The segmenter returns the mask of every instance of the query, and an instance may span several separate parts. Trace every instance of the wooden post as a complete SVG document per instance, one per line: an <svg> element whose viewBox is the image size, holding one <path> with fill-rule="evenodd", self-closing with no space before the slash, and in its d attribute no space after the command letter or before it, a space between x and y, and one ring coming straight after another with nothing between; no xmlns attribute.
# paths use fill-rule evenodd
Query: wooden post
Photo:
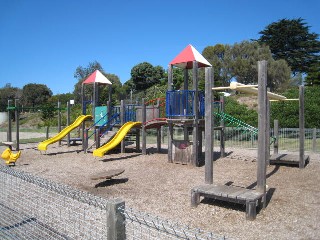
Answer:
<svg viewBox="0 0 320 240"><path fill-rule="evenodd" d="M111 101L107 101L107 116L108 120L107 118L108 123L106 127L109 129L110 125L109 120L110 120L112 116Z"/></svg>
<svg viewBox="0 0 320 240"><path fill-rule="evenodd" d="M161 151L161 128L157 128L157 152L160 153Z"/></svg>
<svg viewBox="0 0 320 240"><path fill-rule="evenodd" d="M173 162L173 156L172 158L173 150L173 126L172 122L169 122L168 125L168 162L171 163Z"/></svg>
<svg viewBox="0 0 320 240"><path fill-rule="evenodd" d="M317 150L317 129L315 128L313 128L313 132L312 143L312 152L314 152L314 154Z"/></svg>
<svg viewBox="0 0 320 240"><path fill-rule="evenodd" d="M83 141L83 147L84 153L87 153L88 145L88 141L89 141L88 137L89 131L88 129L84 129L83 134L83 138L82 143Z"/></svg>
<svg viewBox="0 0 320 240"><path fill-rule="evenodd" d="M145 124L144 124L146 121L146 109L145 100L143 97L142 102L142 154L145 155L146 155L146 133Z"/></svg>
<svg viewBox="0 0 320 240"><path fill-rule="evenodd" d="M67 101L67 125L68 127L71 123L70 122L70 109L71 111L70 106L70 101ZM70 147L70 131L67 135L67 146Z"/></svg>
<svg viewBox="0 0 320 240"><path fill-rule="evenodd" d="M125 205L125 202L119 199L115 199L113 200L108 202L107 207L106 205L107 215L107 222L106 220L107 234L106 239L109 240L124 240L126 239L125 218L123 211L118 209L124 209Z"/></svg>
<svg viewBox="0 0 320 240"><path fill-rule="evenodd" d="M186 67L184 70L184 91L187 91L188 89L188 78L189 80L188 74L188 70ZM184 139L185 141L189 140L188 129L186 125L184 123L183 127L184 125ZM186 107L188 105L187 100L187 98L186 98L182 101L186 101L184 103L184 107Z"/></svg>
<svg viewBox="0 0 320 240"><path fill-rule="evenodd" d="M225 123L224 118L221 118L220 125L221 125L220 136L220 153L222 158L225 157ZM225 110L225 98L226 97L222 96L220 98L220 110L222 113L223 114Z"/></svg>
<svg viewBox="0 0 320 240"><path fill-rule="evenodd" d="M59 100L58 103L58 131L60 134L61 130L61 109L60 111L61 106L61 102ZM61 145L61 138L58 143L59 145L60 147Z"/></svg>
<svg viewBox="0 0 320 240"><path fill-rule="evenodd" d="M267 95L266 108L266 164L269 165L270 163L270 102Z"/></svg>
<svg viewBox="0 0 320 240"><path fill-rule="evenodd" d="M263 194L263 207L266 208L266 168L267 156L266 151L268 142L267 141L267 134L269 134L267 131L267 88L266 90L267 84L267 61L263 60L258 62L258 137L257 172L257 190Z"/></svg>
<svg viewBox="0 0 320 240"><path fill-rule="evenodd" d="M173 87L172 84L173 86L173 82L172 75L173 75L172 70L172 65L169 64L168 67L168 91L172 91Z"/></svg>
<svg viewBox="0 0 320 240"><path fill-rule="evenodd" d="M279 124L278 120L275 119L274 122L274 134L275 140L274 145L274 149L273 153L276 154L278 154L279 148Z"/></svg>
<svg viewBox="0 0 320 240"><path fill-rule="evenodd" d="M198 123L199 117L199 113L198 109L199 103L198 98L199 100L198 93L198 65L197 61L193 61L193 90L195 91L193 103L194 114L193 131L193 140L192 155L191 164L194 166L198 166L199 162L199 153L200 155L199 146L199 121Z"/></svg>
<svg viewBox="0 0 320 240"><path fill-rule="evenodd" d="M10 107L10 102L13 100L8 99L8 125L7 140L8 142L12 142L12 123L11 114L11 110L9 109Z"/></svg>
<svg viewBox="0 0 320 240"><path fill-rule="evenodd" d="M18 103L19 99L15 99L15 113L16 129L16 149L18 152L20 148L19 147L19 114Z"/></svg>
<svg viewBox="0 0 320 240"><path fill-rule="evenodd" d="M305 124L304 111L304 86L299 86L299 167L300 169L305 167L304 147L305 134L305 130L304 126Z"/></svg>
<svg viewBox="0 0 320 240"><path fill-rule="evenodd" d="M212 91L213 85L213 74L212 67L206 67L205 70L205 145L206 143L205 152L205 183L208 184L212 184L213 182L213 152L214 142L213 130L214 126L213 117L213 89Z"/></svg>
<svg viewBox="0 0 320 240"><path fill-rule="evenodd" d="M88 147L87 136L85 133L85 121L81 124L82 136L82 148L84 152L85 154L86 152ZM81 93L82 109L82 114L85 115L86 115L85 106L86 108L85 103L84 89L84 85L82 82L81 89Z"/></svg>
<svg viewBox="0 0 320 240"><path fill-rule="evenodd" d="M168 125L168 162L171 163L173 162L172 156L173 148L172 144L173 134L173 126L172 122L169 122ZM168 91L172 91L172 72L172 65L169 64L168 69ZM170 102L166 101L166 104L170 104Z"/></svg>
<svg viewBox="0 0 320 240"><path fill-rule="evenodd" d="M139 151L140 151L140 129L138 128L136 128L136 150Z"/></svg>
<svg viewBox="0 0 320 240"><path fill-rule="evenodd" d="M92 106L92 115L94 119L95 117L95 113L96 101L96 97L97 93L96 90L97 92L96 83L95 81L93 84L93 91Z"/></svg>
<svg viewBox="0 0 320 240"><path fill-rule="evenodd" d="M121 126L123 126L125 122L125 107L124 102L125 101L121 100L120 111L120 120ZM125 140L124 138L121 142L121 153L125 153Z"/></svg>
<svg viewBox="0 0 320 240"><path fill-rule="evenodd" d="M99 127L97 127L96 130L95 138L97 138L95 140L96 144L96 148L97 150L100 146L100 136L101 132Z"/></svg>

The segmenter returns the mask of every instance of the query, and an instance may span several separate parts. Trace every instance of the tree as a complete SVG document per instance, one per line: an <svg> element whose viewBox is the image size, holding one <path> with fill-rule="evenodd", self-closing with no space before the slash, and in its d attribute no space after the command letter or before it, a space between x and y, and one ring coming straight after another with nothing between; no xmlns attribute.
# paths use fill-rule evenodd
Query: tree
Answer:
<svg viewBox="0 0 320 240"><path fill-rule="evenodd" d="M147 62L143 62L133 67L131 71L131 78L135 86L136 91L137 90L144 90L156 84L160 83L163 78L165 77L165 73L164 69L160 66L155 66L155 67L151 64Z"/></svg>
<svg viewBox="0 0 320 240"><path fill-rule="evenodd" d="M318 62L314 64L310 67L308 74L306 78L306 85L313 86L319 86L320 84L320 62Z"/></svg>
<svg viewBox="0 0 320 240"><path fill-rule="evenodd" d="M214 72L215 82L218 81L217 87L218 85L228 86L232 78L235 78L239 83L248 84L257 84L257 62L261 60L268 60L268 85L272 90L276 90L280 88L284 85L287 85L290 78L290 69L284 60L275 61L268 46L261 46L256 42L248 41L244 41L233 45L228 45L222 46L220 43L213 47L208 47L204 49L204 57L210 61L214 68Z"/></svg>
<svg viewBox="0 0 320 240"><path fill-rule="evenodd" d="M22 94L21 91L21 89L14 87L10 86L12 85L8 83L2 88L0 88L0 111L6 111L8 104L8 100L11 99L20 98Z"/></svg>
<svg viewBox="0 0 320 240"><path fill-rule="evenodd" d="M61 102L62 105L66 106L67 102L71 100L74 100L74 95L71 93L66 93L64 94L60 94L54 95L49 99L48 100L49 103L57 104L57 102Z"/></svg>
<svg viewBox="0 0 320 240"><path fill-rule="evenodd" d="M227 86L230 82L230 80L232 77L229 64L230 63L230 59L228 57L228 53L230 53L230 45L217 44L214 46L209 46L204 49L202 53L203 56L210 62L213 67L214 72L215 86Z"/></svg>
<svg viewBox="0 0 320 240"><path fill-rule="evenodd" d="M75 101L79 103L81 102L81 94L82 82L91 74L96 70L98 70L102 73L104 73L104 71L101 65L96 61L92 62L90 62L87 67L78 66L74 74L74 79L75 77L78 81L75 85L73 95L74 93ZM93 90L90 88L85 88L85 92L84 94L88 96L92 96Z"/></svg>
<svg viewBox="0 0 320 240"><path fill-rule="evenodd" d="M319 61L320 43L317 39L319 35L315 33L310 33L309 28L301 17L296 19L282 19L277 22L274 22L268 25L264 30L258 33L262 35L258 40L259 44L264 44L269 46L275 60L283 59L286 60L292 71L294 75L299 72L302 73L307 73L315 62Z"/></svg>
<svg viewBox="0 0 320 240"><path fill-rule="evenodd" d="M81 102L81 94L82 82L91 74L96 70L98 70L106 77L110 80L112 84L111 86L103 84L99 85L99 96L98 103L102 103L106 104L108 100L109 96L109 87L113 88L112 89L112 94L111 98L113 103L114 104L122 98L123 94L122 85L118 76L117 75L104 72L102 66L96 61L89 63L87 67L83 67L81 66L77 67L75 72L74 77L78 79L78 81L75 86L74 95L76 102ZM93 95L93 84L91 84L86 86L84 90L85 90L84 94L86 97L86 99L90 99Z"/></svg>
<svg viewBox="0 0 320 240"><path fill-rule="evenodd" d="M22 90L22 96L21 103L26 106L30 106L34 107L48 102L48 100L52 95L52 91L44 84L39 84L32 83L25 85Z"/></svg>

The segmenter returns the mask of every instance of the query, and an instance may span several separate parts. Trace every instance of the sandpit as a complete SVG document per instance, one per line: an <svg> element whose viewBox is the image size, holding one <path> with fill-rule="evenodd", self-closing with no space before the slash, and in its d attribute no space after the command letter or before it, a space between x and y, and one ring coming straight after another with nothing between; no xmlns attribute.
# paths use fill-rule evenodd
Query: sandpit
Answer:
<svg viewBox="0 0 320 240"><path fill-rule="evenodd" d="M148 155L143 155L133 149L127 148L127 153L111 152L102 158L94 157L91 153L84 154L81 150L81 145L67 147L64 142L62 146L55 144L51 145L45 153L37 150L37 144L22 144L20 147L23 153L13 169L20 170L80 189L104 197L118 197L126 201L126 206L172 221L177 222L235 239L318 239L320 235L320 190L319 186L320 178L320 165L319 154L309 154L311 159L309 164L303 169L284 166L267 166L267 183L269 191L267 208L258 213L256 220L252 221L245 220L245 206L203 199L197 208L192 208L190 204L190 192L193 187L204 183L204 167L194 167L186 165L168 163L165 145L160 153L156 153L156 148L152 145L147 145ZM228 157L217 159L214 163L214 183L221 184L229 184L246 187L256 182L256 162L257 150L237 149L228 148ZM125 169L123 173L108 180L92 180L91 177L96 174L111 169ZM0 146L0 152L4 150L5 146ZM0 164L5 164L2 160Z"/></svg>

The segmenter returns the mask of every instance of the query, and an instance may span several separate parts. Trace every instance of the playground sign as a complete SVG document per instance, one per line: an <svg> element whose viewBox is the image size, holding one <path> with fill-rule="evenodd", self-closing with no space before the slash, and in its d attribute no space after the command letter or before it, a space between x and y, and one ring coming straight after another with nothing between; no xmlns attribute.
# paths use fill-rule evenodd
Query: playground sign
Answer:
<svg viewBox="0 0 320 240"><path fill-rule="evenodd" d="M107 112L107 106L97 106L99 107L95 107L95 116L94 120L96 124L96 126L100 126L106 123L107 123L108 119Z"/></svg>

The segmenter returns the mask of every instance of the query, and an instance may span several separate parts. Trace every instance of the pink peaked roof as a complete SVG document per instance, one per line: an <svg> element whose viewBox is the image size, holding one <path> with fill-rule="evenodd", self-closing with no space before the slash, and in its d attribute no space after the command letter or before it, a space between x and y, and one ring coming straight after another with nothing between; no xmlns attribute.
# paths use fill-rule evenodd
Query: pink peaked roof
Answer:
<svg viewBox="0 0 320 240"><path fill-rule="evenodd" d="M193 67L193 61L197 61L198 63L198 67L208 67L213 66L193 47L190 43L186 48L175 57L170 63L172 65L182 68L192 69Z"/></svg>
<svg viewBox="0 0 320 240"><path fill-rule="evenodd" d="M99 70L95 70L83 83L83 84L98 83L102 83L112 85L112 84Z"/></svg>

